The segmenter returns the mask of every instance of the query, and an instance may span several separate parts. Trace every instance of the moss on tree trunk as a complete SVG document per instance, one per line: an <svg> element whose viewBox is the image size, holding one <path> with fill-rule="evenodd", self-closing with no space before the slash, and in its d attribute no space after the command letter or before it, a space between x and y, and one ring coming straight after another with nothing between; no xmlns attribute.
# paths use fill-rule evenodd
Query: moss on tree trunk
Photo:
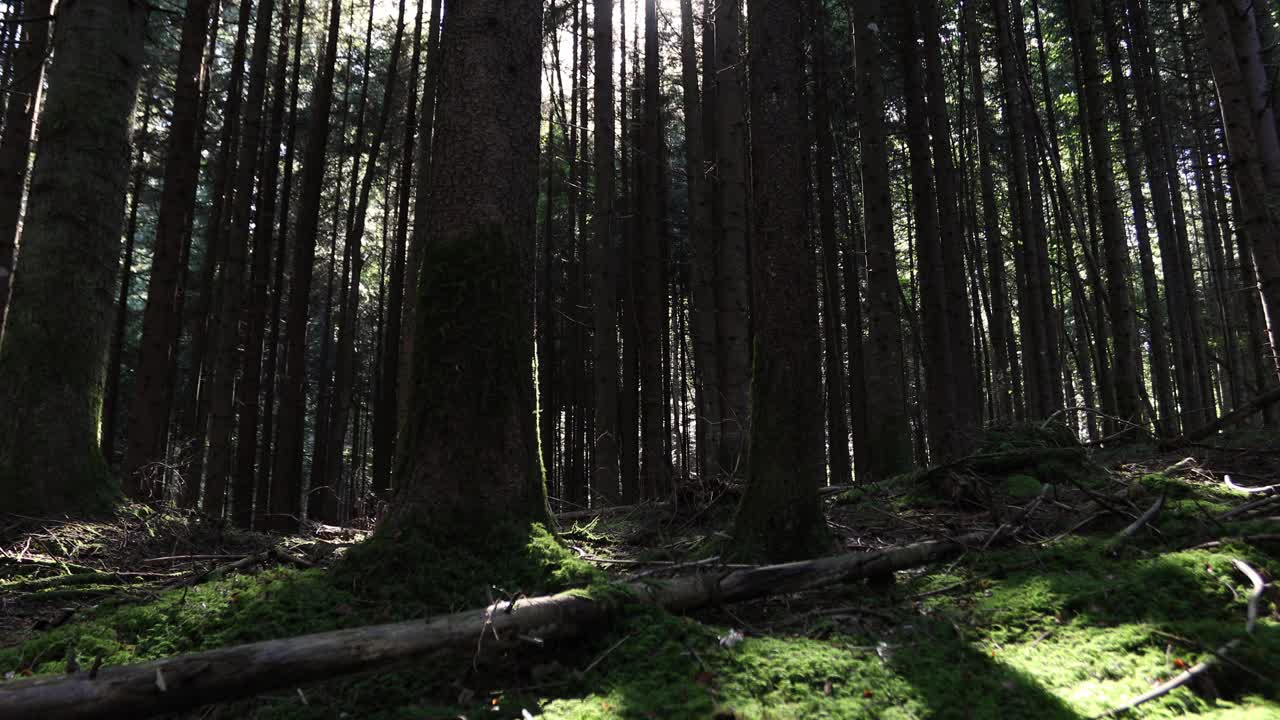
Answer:
<svg viewBox="0 0 1280 720"><path fill-rule="evenodd" d="M99 433L107 355L114 311L113 294L118 270L125 195L129 171L129 131L141 67L147 6L132 0L100 0L96 2L70 2L59 8L56 42L27 207L20 262L0 358L0 486L7 509L25 513L99 509L118 493L100 452Z"/></svg>

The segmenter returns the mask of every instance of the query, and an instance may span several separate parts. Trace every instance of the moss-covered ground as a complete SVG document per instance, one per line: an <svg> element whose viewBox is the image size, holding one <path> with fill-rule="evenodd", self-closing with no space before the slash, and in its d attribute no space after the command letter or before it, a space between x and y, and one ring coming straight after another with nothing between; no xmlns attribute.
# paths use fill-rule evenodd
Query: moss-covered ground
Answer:
<svg viewBox="0 0 1280 720"><path fill-rule="evenodd" d="M1276 510L1222 520L1215 516L1252 499L1225 489L1206 459L1173 473L1161 472L1177 457L1111 457L1087 484L1102 497L1127 497L1124 507L1135 515L1165 494L1164 513L1122 546L1111 540L1133 517L1103 518L1068 536L1047 531L1059 519L1047 515L1009 544L903 574L892 585L855 583L677 616L637 605L607 632L570 644L522 650L480 661L462 657L298 688L201 711L200 717L315 718L903 718L1093 718L1206 659L1214 666L1192 683L1138 707L1128 717L1280 718L1280 619L1274 587L1264 593L1255 632L1244 633L1251 584L1232 564L1242 560L1270 580L1280 567ZM61 570L23 575L12 551L0 560L0 603L73 608L69 621L39 631L28 624L12 644L0 649L0 674L65 673L70 659L81 668L131 662L225 645L434 614L483 605L492 599L597 585L613 576L663 569L649 560L697 553L720 528L624 517L566 529L559 542L544 530L503 536L500 551L483 553L413 537L357 545L330 566L305 569L281 565L181 587L161 578L116 578L110 573L71 585L49 579L69 576ZM853 551L896 545L931 531L940 535L1008 516L997 510L951 510L923 498L918 476L843 495L829 511L831 530ZM1010 467L991 481L1007 506L1023 505L1044 484L1063 484L1064 469ZM40 594L96 587L101 595L43 598ZM1240 642L1222 659L1213 652L1234 638ZM1068 507L1083 500L1064 495L1050 502Z"/></svg>

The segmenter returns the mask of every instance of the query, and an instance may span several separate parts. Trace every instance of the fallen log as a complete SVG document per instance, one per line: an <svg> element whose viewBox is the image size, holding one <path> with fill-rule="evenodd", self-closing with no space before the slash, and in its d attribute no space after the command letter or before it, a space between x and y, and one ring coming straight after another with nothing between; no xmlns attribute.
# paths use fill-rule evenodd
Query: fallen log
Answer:
<svg viewBox="0 0 1280 720"><path fill-rule="evenodd" d="M370 670L446 652L484 653L536 639L543 642L572 638L607 623L621 610L618 603L567 593L503 603L440 617L306 635L180 655L151 662L98 669L61 676L43 676L0 683L0 719L37 718L52 720L110 717L140 718L248 697L263 692ZM650 578L619 587L636 600L677 612L771 595L808 590L855 579L879 576L944 560L1011 534L1003 527L993 533L975 532L951 540L924 542L877 552L840 555L813 560L657 580Z"/></svg>

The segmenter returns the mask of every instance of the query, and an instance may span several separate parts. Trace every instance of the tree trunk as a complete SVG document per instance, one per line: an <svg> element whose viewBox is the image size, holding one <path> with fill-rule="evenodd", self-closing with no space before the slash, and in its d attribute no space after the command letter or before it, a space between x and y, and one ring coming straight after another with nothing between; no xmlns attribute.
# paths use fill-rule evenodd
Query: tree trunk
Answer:
<svg viewBox="0 0 1280 720"><path fill-rule="evenodd" d="M918 0L918 21L925 50L925 86L927 97L928 126L931 132L943 275L947 336L950 356L948 371L956 402L952 443L954 452L964 452L975 440L982 424L981 403L981 387L975 366L970 306L966 291L964 225L961 218L960 180L952 157L952 136L947 101L946 77L940 39L942 28L936 0Z"/></svg>
<svg viewBox="0 0 1280 720"><path fill-rule="evenodd" d="M747 132L744 101L741 36L742 0L721 0L715 7L716 113L716 167L718 175L719 213L717 260L718 359L722 404L721 467L730 477L744 477L748 466L749 415L748 396L751 357L750 340L750 298L748 249Z"/></svg>
<svg viewBox="0 0 1280 720"><path fill-rule="evenodd" d="M1168 348L1168 338L1165 328L1165 313L1161 304L1159 284L1156 277L1151 247L1145 195L1142 190L1142 179L1137 148L1133 136L1117 28L1112 20L1110 8L1104 3L1103 29L1111 72L1113 101L1124 155L1123 159L1133 215L1134 231L1137 241L1147 322L1149 332L1151 376L1157 399L1156 427L1164 435L1177 432L1180 426L1173 395L1173 388L1169 372L1171 364ZM1136 63L1140 61L1131 48L1130 62Z"/></svg>
<svg viewBox="0 0 1280 720"><path fill-rule="evenodd" d="M223 514L225 492L231 485L234 462L233 434L235 423L235 397L236 375L241 363L241 321L244 307L245 269L249 246L253 190L258 169L268 65L270 54L275 0L259 0L254 30L253 47L248 71L249 81L239 148L230 231L217 273L218 305L212 356L213 371L210 389L210 415L207 436L208 453L205 465L205 489L203 508L206 513L216 518ZM239 504L251 504L252 497L230 497L232 508ZM270 227L271 218L266 217L260 224Z"/></svg>
<svg viewBox="0 0 1280 720"><path fill-rule="evenodd" d="M262 412L259 407L263 365L265 325L267 321L268 284L273 246L273 232L279 180L279 149L282 143L291 13L290 0L283 0L279 43L273 79L269 129L263 155L253 239L253 251L250 275L250 294L242 310L245 337L240 380L235 389L238 411L237 443L233 481L232 520L237 527L250 528L253 519L255 471L258 467L258 425ZM286 236L280 235L274 241L284 244ZM270 404L264 403L265 414L270 414ZM286 196L282 212L289 212ZM265 483L267 478L259 477L257 482ZM265 493L258 493L256 497L265 498Z"/></svg>
<svg viewBox="0 0 1280 720"><path fill-rule="evenodd" d="M421 71L423 11L425 4L420 0L415 23L412 56L401 152L396 213L396 225L390 263L390 278L379 363L375 370L379 379L373 419L373 492L385 500L391 496L395 443L398 429L399 363L398 352L402 343L406 260L412 192L418 108L418 83Z"/></svg>
<svg viewBox="0 0 1280 720"><path fill-rule="evenodd" d="M120 284L112 333L108 353L106 384L103 403L101 434L101 447L103 456L110 467L116 464L115 450L120 412L119 399L125 338L128 322L129 302L133 281L133 270L140 203L147 184L145 147L149 141L153 103L150 99L152 92L143 103L142 124L134 139L136 154L132 167L131 192L125 230L123 258Z"/></svg>
<svg viewBox="0 0 1280 720"><path fill-rule="evenodd" d="M201 92L207 80L204 51L209 35L211 0L189 0L183 21L165 167L139 351L133 395L129 409L126 452L122 475L125 491L133 498L157 498L155 467L165 460L170 414L173 402L177 344L182 317L177 307L182 290L184 243L192 229L200 164L200 132L203 121Z"/></svg>
<svg viewBox="0 0 1280 720"><path fill-rule="evenodd" d="M1084 102L1080 111L1090 135L1094 179L1098 195L1100 225L1106 257L1108 304L1113 338L1114 378L1117 405L1115 411L1121 419L1131 422L1140 422L1143 415L1139 393L1140 369L1137 360L1133 309L1129 292L1129 260L1127 252L1127 242L1117 201L1110 141L1100 83L1101 77L1096 48L1091 0L1072 0L1073 35L1079 48L1083 85L1082 91Z"/></svg>
<svg viewBox="0 0 1280 720"><path fill-rule="evenodd" d="M1268 206L1268 189L1260 156L1251 100L1235 51L1227 18L1230 9L1220 0L1209 0L1201 4L1200 13L1201 23L1216 85L1231 162L1234 166L1234 178L1243 215L1240 219L1242 234L1249 243L1274 363L1280 348L1280 240L1277 235L1277 225Z"/></svg>
<svg viewBox="0 0 1280 720"><path fill-rule="evenodd" d="M10 511L37 515L102 505L116 491L100 450L98 431L113 310L107 289L113 286L119 263L119 244L129 172L129 132L141 68L147 9L131 0L75 2L61 8L45 107L40 119L37 150L24 226L23 271L14 284L4 346L0 348L0 408L0 485Z"/></svg>
<svg viewBox="0 0 1280 720"><path fill-rule="evenodd" d="M595 444L591 485L592 503L615 504L620 501L618 445L618 411L617 270L619 266L619 250L614 224L615 121L613 103L613 0L596 0L594 20L595 68L595 141L594 150L595 178L592 241L593 349Z"/></svg>
<svg viewBox="0 0 1280 720"><path fill-rule="evenodd" d="M735 523L735 542L741 554L785 561L812 556L826 541L826 529L817 490L825 481L824 416L812 410L822 393L815 266L806 208L808 147L804 134L794 131L806 123L804 108L805 79L804 18L787 0L751 0L749 8L750 94L753 123L752 157L755 201L752 232L754 333L750 462L747 483Z"/></svg>
<svg viewBox="0 0 1280 720"><path fill-rule="evenodd" d="M432 205L418 291L414 356L414 404L407 435L412 458L400 476L396 503L382 533L426 523L436 532L471 532L510 522L549 521L534 415L530 275L537 179L537 149L542 3L538 0L477 0L452 7L447 15L442 64L469 71L443 75L430 188Z"/></svg>
<svg viewBox="0 0 1280 720"><path fill-rule="evenodd" d="M884 479L909 470L913 462L910 424L906 412L902 331L900 323L898 270L896 265L890 180L884 117L885 109L880 34L887 25L880 0L866 0L853 4L856 46L858 114L861 137L861 162L868 283L867 313L870 327L866 354L865 401L870 416L868 446L877 450L863 480Z"/></svg>
<svg viewBox="0 0 1280 720"><path fill-rule="evenodd" d="M692 252L691 283L692 310L690 323L695 368L698 452L702 478L708 479L719 474L721 401L718 358L716 353L717 323L715 300L716 246L712 221L712 187L707 177L706 163L708 156L705 139L703 108L707 96L700 93L692 0L681 0L681 58L686 144L686 166L688 177L690 243Z"/></svg>
<svg viewBox="0 0 1280 720"><path fill-rule="evenodd" d="M905 123L910 160L911 193L915 224L917 272L920 291L920 322L927 434L930 456L936 464L954 456L961 446L957 441L957 417L959 409L954 372L947 297L933 162L930 144L930 129L925 107L924 58L916 51L920 34L920 3L928 0L914 0L900 8L904 31L901 46L904 77Z"/></svg>
<svg viewBox="0 0 1280 720"><path fill-rule="evenodd" d="M10 72L4 84L9 96L4 116L3 134L0 138L0 341L3 336L17 247L19 222L30 157L32 132L42 100L45 61L52 21L30 21L9 26L17 43L11 55ZM33 18L49 16L53 0L25 0L22 13ZM21 38L15 37L21 29Z"/></svg>
<svg viewBox="0 0 1280 720"><path fill-rule="evenodd" d="M302 186L297 215L299 220L294 242L293 281L288 304L285 370L280 389L279 433L275 455L269 517L264 525L271 530L296 530L301 508L303 435L306 409L306 332L321 201L324 181L338 37L341 24L341 0L332 0L324 57L312 96L312 121L303 158Z"/></svg>
<svg viewBox="0 0 1280 720"><path fill-rule="evenodd" d="M846 484L852 481L849 451L849 427L846 418L846 377L844 372L841 311L840 277L835 211L833 159L835 151L831 123L831 95L832 76L828 34L831 19L824 0L811 0L812 15L809 19L813 42L814 109L813 122L816 152L815 169L817 183L819 228L823 266L822 270L824 358L825 400L830 484ZM850 303L857 303L856 294L849 299Z"/></svg>

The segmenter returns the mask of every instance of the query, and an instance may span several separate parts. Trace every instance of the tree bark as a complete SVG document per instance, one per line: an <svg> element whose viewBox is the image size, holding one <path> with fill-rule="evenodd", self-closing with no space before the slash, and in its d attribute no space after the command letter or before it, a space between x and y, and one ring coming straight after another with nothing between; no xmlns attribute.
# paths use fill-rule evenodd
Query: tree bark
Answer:
<svg viewBox="0 0 1280 720"><path fill-rule="evenodd" d="M129 131L141 70L147 9L132 0L69 3L61 9L45 107L39 122L39 140L27 204L23 248L23 271L14 284L4 344L0 349L0 408L0 487L11 511L34 514L100 506L116 491L100 450L98 431L113 310L110 296L119 264L119 246L129 171Z"/></svg>
<svg viewBox="0 0 1280 720"><path fill-rule="evenodd" d="M748 245L747 133L742 70L741 22L742 10L741 0L721 0L715 7L716 113L716 165L720 225L718 229L717 270L718 352L722 402L721 469L732 477L744 477L748 466L749 416L748 391L750 380L751 348L750 299Z"/></svg>
<svg viewBox="0 0 1280 720"><path fill-rule="evenodd" d="M613 101L613 0L596 0L594 17L595 83L594 89L595 127L594 159L595 169L594 205L592 223L593 366L595 428L594 459L591 484L592 503L616 504L620 499L618 444L618 410L617 271L619 267L619 249L614 220L615 120Z"/></svg>
<svg viewBox="0 0 1280 720"><path fill-rule="evenodd" d="M530 285L537 181L537 150L542 3L538 0L476 0L452 7L447 15L441 63L468 71L443 75L429 192L432 204L418 290L414 355L414 404L407 435L412 458L400 475L396 504L381 532L425 524L440 532L484 529L500 523L550 521L538 448L532 372L532 315Z"/></svg>
<svg viewBox="0 0 1280 720"><path fill-rule="evenodd" d="M890 180L885 128L885 108L880 35L887 25L880 0L861 0L854 4L858 114L861 137L861 163L868 283L867 313L870 327L866 353L865 404L877 414L878 421L869 425L868 447L876 448L865 476L866 480L884 479L910 469L913 462L910 424L906 412L902 333L900 322L898 269L896 265Z"/></svg>
<svg viewBox="0 0 1280 720"><path fill-rule="evenodd" d="M817 292L814 282L814 255L807 215L808 145L804 135L794 130L805 125L804 13L797 11L788 0L751 0L749 6L750 88L754 190L753 229L751 238L754 344L751 398L751 445L746 487L735 522L735 541L741 554L783 561L811 556L826 543L826 529L817 490L825 481L824 416L812 407L822 396Z"/></svg>

